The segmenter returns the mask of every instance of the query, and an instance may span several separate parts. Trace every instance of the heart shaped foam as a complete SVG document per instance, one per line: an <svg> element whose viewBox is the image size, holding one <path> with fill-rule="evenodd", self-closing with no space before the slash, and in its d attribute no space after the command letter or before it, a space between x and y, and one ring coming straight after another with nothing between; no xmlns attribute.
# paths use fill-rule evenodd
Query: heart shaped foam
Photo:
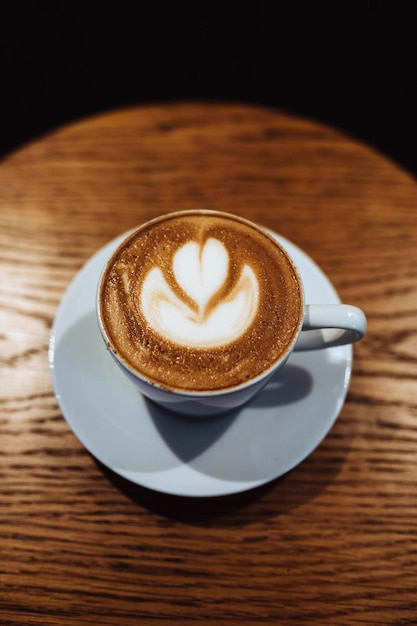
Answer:
<svg viewBox="0 0 417 626"><path fill-rule="evenodd" d="M150 326L162 337L180 345L197 348L215 347L225 345L240 337L251 325L257 312L259 297L259 287L257 278L249 265L244 265L239 279L230 292L209 314L204 316L204 309L212 296L218 291L227 278L229 263L229 255L223 244L215 239L209 239L202 249L196 242L191 241L187 243L176 253L173 263L173 269L177 281L185 293L195 301L199 308L198 313L189 306L179 294L174 293L159 267L152 268L146 276L141 288L140 303L142 311Z"/></svg>

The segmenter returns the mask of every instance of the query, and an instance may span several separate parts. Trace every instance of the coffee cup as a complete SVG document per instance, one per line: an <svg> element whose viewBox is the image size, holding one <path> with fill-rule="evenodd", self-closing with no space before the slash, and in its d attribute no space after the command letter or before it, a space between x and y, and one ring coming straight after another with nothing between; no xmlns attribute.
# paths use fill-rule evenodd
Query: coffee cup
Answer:
<svg viewBox="0 0 417 626"><path fill-rule="evenodd" d="M113 360L146 397L172 411L196 418L210 416L240 407L257 394L286 362L293 351L320 349L352 343L361 339L366 331L366 317L358 307L342 304L305 304L303 282L294 262L286 250L269 231L239 216L216 211L194 210L166 214L142 225L129 234L108 260L101 274L97 291L97 318L102 337Z"/></svg>

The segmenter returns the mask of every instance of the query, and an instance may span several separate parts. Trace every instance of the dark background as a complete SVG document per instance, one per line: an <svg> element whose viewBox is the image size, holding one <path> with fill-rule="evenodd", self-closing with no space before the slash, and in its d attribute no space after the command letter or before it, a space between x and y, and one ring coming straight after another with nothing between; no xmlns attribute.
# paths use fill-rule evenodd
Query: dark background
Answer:
<svg viewBox="0 0 417 626"><path fill-rule="evenodd" d="M245 102L270 106L328 123L373 146L416 175L417 171L417 123L417 1L403 0L372 2L301 2L214 0L151 0L147 2L43 1L11 0L0 7L0 157L33 138L67 122L99 112L132 104L185 100L212 100Z"/></svg>

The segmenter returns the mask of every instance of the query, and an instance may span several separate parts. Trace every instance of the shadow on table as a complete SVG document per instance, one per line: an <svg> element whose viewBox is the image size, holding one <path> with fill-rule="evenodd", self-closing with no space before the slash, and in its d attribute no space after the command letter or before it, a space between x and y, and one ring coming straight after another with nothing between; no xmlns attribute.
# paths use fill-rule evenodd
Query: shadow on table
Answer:
<svg viewBox="0 0 417 626"><path fill-rule="evenodd" d="M318 497L336 478L344 462L345 454L336 455L332 452L330 460L326 445L322 444L312 455L297 467L286 474L262 486L240 493L216 497L184 497L160 493L137 485L123 478L96 460L97 464L103 473L116 488L130 499L153 513L184 524L218 527L241 527L265 519L275 518L299 508Z"/></svg>
<svg viewBox="0 0 417 626"><path fill-rule="evenodd" d="M273 519L301 508L316 498L335 481L344 463L347 452L350 448L351 438L346 430L346 425L336 422L331 432L312 454L292 470L280 477L264 485L239 493L216 497L184 497L160 493L133 483L117 474L96 460L98 466L110 482L122 493L135 503L153 513L174 521L190 525L200 525L210 527L241 527L267 519ZM343 446L335 445L339 440L343 440ZM265 396L261 401L266 402Z"/></svg>
<svg viewBox="0 0 417 626"><path fill-rule="evenodd" d="M185 524L218 527L236 527L243 526L289 513L304 506L319 496L328 486L334 482L345 460L346 454L350 447L350 437L345 425L336 421L330 433L314 451L296 467L282 476L263 485L235 494L211 497L187 497L164 494L135 484L115 473L96 461L104 474L117 489L139 505L156 514ZM311 392L312 381L310 375L305 369L290 365L282 371L260 395L252 401L260 411L264 407L295 403L306 397ZM161 435L176 454L186 462L194 462L189 448L172 428L172 416L166 419L156 406L150 409L154 422ZM198 436L192 447L197 456L204 448ZM236 418L233 411L226 419L230 427ZM339 445L338 441L343 441L343 445ZM294 378L298 384L294 385Z"/></svg>

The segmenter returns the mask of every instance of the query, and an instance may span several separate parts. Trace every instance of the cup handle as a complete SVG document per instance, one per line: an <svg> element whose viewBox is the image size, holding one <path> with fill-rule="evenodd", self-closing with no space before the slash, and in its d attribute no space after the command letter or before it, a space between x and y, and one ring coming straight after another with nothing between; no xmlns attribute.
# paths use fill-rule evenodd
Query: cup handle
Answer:
<svg viewBox="0 0 417 626"><path fill-rule="evenodd" d="M318 305L313 304L306 305L302 330L293 350L298 351L311 350L349 344L356 342L363 338L366 332L367 322L365 315L362 310L357 307L343 304L327 305Z"/></svg>

